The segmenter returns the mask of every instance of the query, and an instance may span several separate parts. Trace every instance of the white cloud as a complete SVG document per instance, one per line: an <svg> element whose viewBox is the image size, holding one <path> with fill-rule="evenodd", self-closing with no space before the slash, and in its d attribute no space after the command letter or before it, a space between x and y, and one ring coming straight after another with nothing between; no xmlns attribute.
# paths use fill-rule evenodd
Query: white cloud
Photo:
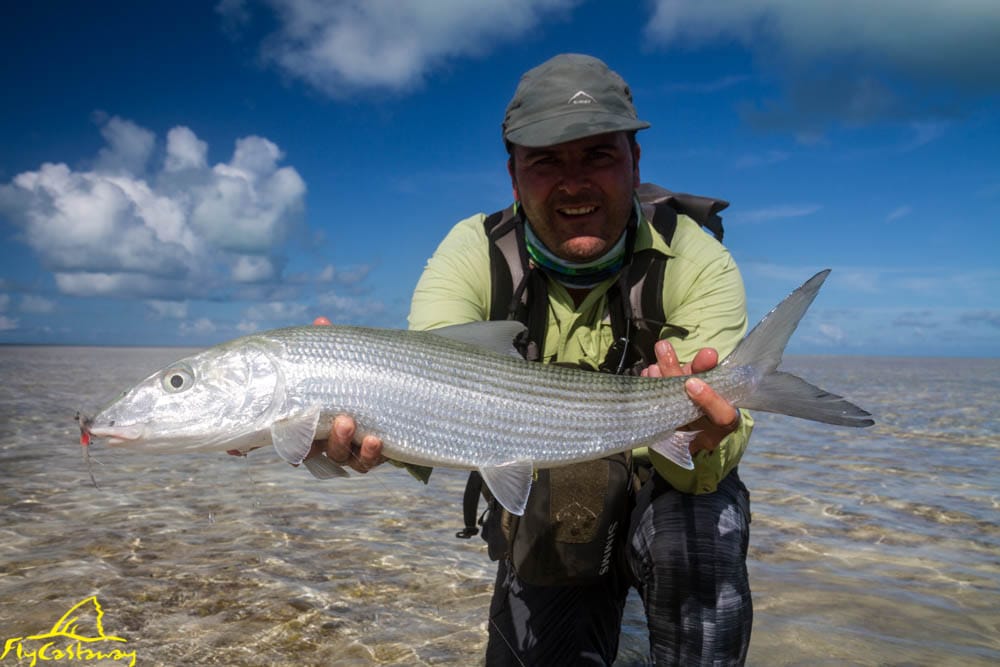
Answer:
<svg viewBox="0 0 1000 667"><path fill-rule="evenodd" d="M737 0L710 2L699 0L656 0L653 15L646 29L648 37L665 42L707 42L725 38L733 38L749 46L767 49L776 45L792 57L789 61L818 59L830 56L859 58L866 62L890 65L917 79L935 76L954 82L1000 84L1000 75L994 65L1000 57L1000 4L992 0L882 0L876 4L865 0L841 0L837 2L804 2L800 0Z"/></svg>
<svg viewBox="0 0 1000 667"><path fill-rule="evenodd" d="M50 313L55 310L56 304L52 300L37 296L31 295L26 295L21 298L20 308L20 312L40 314Z"/></svg>
<svg viewBox="0 0 1000 667"><path fill-rule="evenodd" d="M156 136L150 131L140 127L131 121L112 116L103 125L100 131L108 145L99 151L95 169L103 172L135 174L142 174L153 152Z"/></svg>
<svg viewBox="0 0 1000 667"><path fill-rule="evenodd" d="M334 322L357 318L369 318L385 311L385 305L378 301L362 297L346 297L333 292L320 295L318 299L319 306L327 311L322 314Z"/></svg>
<svg viewBox="0 0 1000 667"><path fill-rule="evenodd" d="M23 172L0 188L0 211L23 230L23 238L47 268L54 272L60 292L77 296L131 296L175 300L191 296L206 297L225 295L230 280L245 281L277 280L280 276L275 258L304 209L305 184L294 168L278 166L284 155L274 143L262 137L250 136L238 139L231 160L208 167L206 145L187 127L175 127L167 133L165 157L155 172L146 174L155 142L155 135L131 122L113 116L101 129L108 146L100 151L91 170L77 171L62 163L46 163L34 171Z"/></svg>
<svg viewBox="0 0 1000 667"><path fill-rule="evenodd" d="M281 28L266 40L263 49L266 59L325 93L335 97L345 97L360 89L404 90L419 85L431 69L457 58L480 55L491 50L508 47L511 42L535 28L544 18L565 12L578 4L579 0L441 0L375 0L330 2L323 0L272 0ZM229 1L218 4L216 10L232 25L246 22L246 9L242 3Z"/></svg>
<svg viewBox="0 0 1000 667"><path fill-rule="evenodd" d="M200 318L192 322L182 322L179 327L179 331L181 335L190 336L201 336L211 334L215 332L217 328L214 322L207 318Z"/></svg>
<svg viewBox="0 0 1000 667"><path fill-rule="evenodd" d="M782 219L804 217L815 213L822 209L822 206L817 204L792 204L790 205L777 205L749 211L743 213L733 214L732 219L736 222L745 222L756 223Z"/></svg>
<svg viewBox="0 0 1000 667"><path fill-rule="evenodd" d="M902 205L892 210L886 217L886 222L892 222L907 216L911 214L913 209L908 205Z"/></svg>
<svg viewBox="0 0 1000 667"><path fill-rule="evenodd" d="M0 331L9 331L17 329L19 327L19 323L17 319L10 318L5 316L0 316Z"/></svg>
<svg viewBox="0 0 1000 667"><path fill-rule="evenodd" d="M10 303L10 296L7 294L0 294L0 312L5 311L8 307Z"/></svg>
<svg viewBox="0 0 1000 667"><path fill-rule="evenodd" d="M357 284L363 281L373 269L373 265L367 265L361 264L339 268L332 265L328 265L323 268L318 275L319 282L335 282L342 285L348 286Z"/></svg>
<svg viewBox="0 0 1000 667"><path fill-rule="evenodd" d="M296 324L308 324L307 320L312 320L308 316L308 307L300 303L292 303L285 301L274 301L255 305L247 309L245 313L245 321L253 321L278 322L289 325Z"/></svg>
<svg viewBox="0 0 1000 667"><path fill-rule="evenodd" d="M827 123L835 121L850 125L866 125L878 120L907 121L950 117L962 112L953 92L959 91L969 102L1000 92L1000 14L1000 4L994 0L904 0L813 2L798 0L655 0L652 16L644 31L651 43L689 48L736 41L753 52L755 63L767 70L768 78L786 81L786 98L746 104L743 110L748 122L762 129L794 129L804 142L815 142ZM917 128L913 148L940 135L941 127Z"/></svg>
<svg viewBox="0 0 1000 667"><path fill-rule="evenodd" d="M155 318L160 319L183 319L188 316L189 308L189 303L185 301L148 300L146 303Z"/></svg>
<svg viewBox="0 0 1000 667"><path fill-rule="evenodd" d="M818 328L820 333L828 342L837 343L843 342L847 337L843 329L836 325L828 323L821 323Z"/></svg>
<svg viewBox="0 0 1000 667"><path fill-rule="evenodd" d="M275 268L269 258L260 256L249 256L245 255L237 258L232 270L232 277L234 281L244 283L264 282L272 279L275 275Z"/></svg>
<svg viewBox="0 0 1000 667"><path fill-rule="evenodd" d="M770 150L763 152L743 155L735 160L734 167L738 169L748 169L772 165L788 160L791 156L789 152L778 150Z"/></svg>
<svg viewBox="0 0 1000 667"><path fill-rule="evenodd" d="M207 143L198 139L194 132L186 127L174 127L167 134L166 158L164 168L167 172L176 172L188 169L204 169L207 164Z"/></svg>

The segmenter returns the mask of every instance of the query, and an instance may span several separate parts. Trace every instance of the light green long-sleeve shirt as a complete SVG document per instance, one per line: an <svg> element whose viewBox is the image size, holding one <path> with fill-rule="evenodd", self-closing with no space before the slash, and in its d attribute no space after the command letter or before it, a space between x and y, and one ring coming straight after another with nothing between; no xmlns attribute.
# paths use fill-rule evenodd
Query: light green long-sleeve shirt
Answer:
<svg viewBox="0 0 1000 667"><path fill-rule="evenodd" d="M675 234L669 246L644 218L637 229L635 252L649 248L669 256L665 266L663 302L667 322L690 332L683 338L667 335L682 362L690 361L699 349L713 346L723 359L743 337L747 327L745 295L739 271L728 251L687 216L678 215ZM446 236L428 262L413 294L409 322L410 329L424 330L489 319L491 291L489 245L484 226L485 215L478 214L459 222ZM602 362L614 339L608 314L607 291L615 282L612 278L592 289L578 307L562 284L549 280L549 314L543 359L576 364L582 362L595 368ZM688 472L652 451L651 459L658 472L676 489L691 493L713 492L723 477L737 465L746 447L754 422L744 411L738 430L725 438L715 452L700 452L694 457L695 469Z"/></svg>

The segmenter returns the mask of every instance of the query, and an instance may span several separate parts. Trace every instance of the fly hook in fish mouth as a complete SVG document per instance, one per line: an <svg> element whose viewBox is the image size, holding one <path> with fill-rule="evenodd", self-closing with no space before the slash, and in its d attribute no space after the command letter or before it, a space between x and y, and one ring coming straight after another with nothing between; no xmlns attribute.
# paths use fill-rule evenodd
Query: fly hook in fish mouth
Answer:
<svg viewBox="0 0 1000 667"><path fill-rule="evenodd" d="M89 455L89 447L91 439L90 426L94 420L78 411L74 419L78 422L80 430L80 443L82 447L83 458L86 465L91 480L95 488L99 489L96 479L93 473L93 468L91 459Z"/></svg>

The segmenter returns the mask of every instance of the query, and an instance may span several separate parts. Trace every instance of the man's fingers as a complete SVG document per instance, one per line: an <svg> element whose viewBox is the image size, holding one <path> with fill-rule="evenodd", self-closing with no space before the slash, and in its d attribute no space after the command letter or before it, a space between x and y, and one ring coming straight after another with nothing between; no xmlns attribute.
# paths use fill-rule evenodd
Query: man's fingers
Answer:
<svg viewBox="0 0 1000 667"><path fill-rule="evenodd" d="M656 356L657 363L649 369L650 375L654 377L674 377L684 374L673 347L669 341L665 340L659 340L654 347L654 352Z"/></svg>
<svg viewBox="0 0 1000 667"><path fill-rule="evenodd" d="M696 354L689 367L689 373L702 373L716 367L718 363L718 354L716 350L712 348L702 348Z"/></svg>
<svg viewBox="0 0 1000 667"><path fill-rule="evenodd" d="M385 459L382 455L382 442L378 438L369 435L364 438L358 451L354 462L357 466L351 466L360 472L365 472L383 463Z"/></svg>
<svg viewBox="0 0 1000 667"><path fill-rule="evenodd" d="M333 462L343 465L349 463L352 456L352 442L355 432L355 422L349 417L342 415L335 417L326 446L326 454Z"/></svg>
<svg viewBox="0 0 1000 667"><path fill-rule="evenodd" d="M690 378L685 383L685 387L690 398L713 424L724 429L728 432L735 430L738 423L739 415L738 410L718 394L703 381L697 378Z"/></svg>

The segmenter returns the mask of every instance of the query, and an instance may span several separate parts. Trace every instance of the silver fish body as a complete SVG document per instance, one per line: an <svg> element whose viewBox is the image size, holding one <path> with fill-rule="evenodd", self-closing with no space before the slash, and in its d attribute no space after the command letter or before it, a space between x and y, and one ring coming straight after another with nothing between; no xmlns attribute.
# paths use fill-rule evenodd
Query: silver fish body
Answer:
<svg viewBox="0 0 1000 667"><path fill-rule="evenodd" d="M407 463L480 470L495 496L515 514L524 510L533 468L556 467L646 445L686 468L692 465L687 446L690 436L676 430L702 414L687 397L683 378L650 378L619 376L527 362L512 354L511 340L523 327L513 322L485 322L425 332L338 326L289 327L243 337L183 359L143 380L88 422L88 434L109 438L110 444L170 452L200 450L247 450L272 443L284 460L297 464L304 460L314 439L327 437L333 416L346 413L356 420L359 435L373 435L383 440L385 456ZM864 411L791 375L774 371L784 345L825 277L823 272L790 296L720 365L701 377L733 405L788 413L811 419L861 427L872 423ZM785 410L785 394L800 397L806 406ZM755 332L763 326L785 332L775 353L774 331ZM331 461L325 470L341 474ZM776 391L761 393L770 383Z"/></svg>

